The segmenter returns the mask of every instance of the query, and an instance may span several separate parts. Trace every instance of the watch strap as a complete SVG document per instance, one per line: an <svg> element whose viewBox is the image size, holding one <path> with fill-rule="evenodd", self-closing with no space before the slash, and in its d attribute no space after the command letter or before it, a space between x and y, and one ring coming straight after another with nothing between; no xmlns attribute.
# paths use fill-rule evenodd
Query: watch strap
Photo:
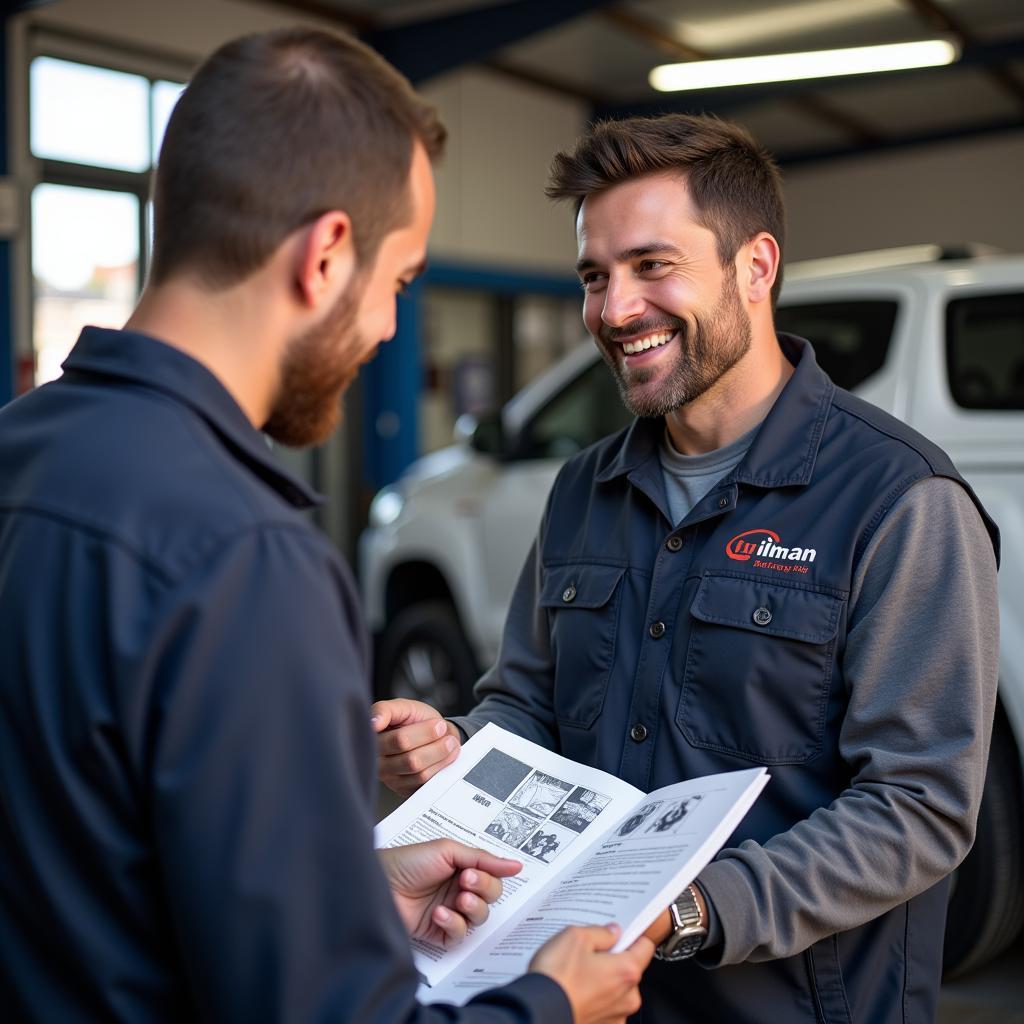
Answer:
<svg viewBox="0 0 1024 1024"><path fill-rule="evenodd" d="M670 904L669 909L673 924L673 931L655 951L655 958L665 961L674 962L690 958L703 946L708 934L707 923L703 918L698 900L692 883Z"/></svg>

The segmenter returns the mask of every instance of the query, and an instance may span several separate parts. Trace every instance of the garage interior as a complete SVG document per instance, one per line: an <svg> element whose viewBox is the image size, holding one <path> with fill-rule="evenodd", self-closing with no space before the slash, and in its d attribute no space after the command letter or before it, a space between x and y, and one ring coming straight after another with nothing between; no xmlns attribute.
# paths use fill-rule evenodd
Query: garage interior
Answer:
<svg viewBox="0 0 1024 1024"><path fill-rule="evenodd" d="M427 272L401 304L398 331L348 394L343 428L329 443L311 451L281 454L330 499L317 523L351 560L373 495L422 455L450 444L460 416L492 412L583 338L571 215L542 196L549 162L590 120L670 111L711 112L744 124L776 157L784 174L788 211L787 263L928 242L955 251L972 244L1019 252L1024 231L1024 6L1017 0L548 0L176 0L38 0L7 5L0 24L0 290L0 404L56 375L82 324L123 321L142 288L147 269L149 180L167 115L193 68L220 43L245 32L301 23L355 33L377 48L437 104L450 131L449 152L437 172L438 207ZM647 77L656 65L905 42L938 38L954 44L958 59L943 67L670 93L655 92ZM1021 940L997 963L948 987L942 1020L1024 1022Z"/></svg>

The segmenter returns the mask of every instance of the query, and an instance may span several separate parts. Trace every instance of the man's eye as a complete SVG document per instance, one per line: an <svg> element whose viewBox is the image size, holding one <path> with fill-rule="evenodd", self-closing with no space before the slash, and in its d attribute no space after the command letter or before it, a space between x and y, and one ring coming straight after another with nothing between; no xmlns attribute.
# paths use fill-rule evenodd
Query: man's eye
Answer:
<svg viewBox="0 0 1024 1024"><path fill-rule="evenodd" d="M589 272L581 275L580 282L582 288L586 291L602 284L605 279L605 275L597 272Z"/></svg>
<svg viewBox="0 0 1024 1024"><path fill-rule="evenodd" d="M657 260L646 260L641 262L640 267L641 272L653 271L661 269L666 265L665 261Z"/></svg>

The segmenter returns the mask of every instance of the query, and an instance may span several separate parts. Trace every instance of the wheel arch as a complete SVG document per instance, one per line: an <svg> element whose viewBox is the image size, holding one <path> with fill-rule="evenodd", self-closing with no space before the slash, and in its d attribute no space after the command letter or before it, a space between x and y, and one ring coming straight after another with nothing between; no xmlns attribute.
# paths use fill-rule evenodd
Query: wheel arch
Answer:
<svg viewBox="0 0 1024 1024"><path fill-rule="evenodd" d="M419 602L440 600L450 604L458 616L458 609L454 594L442 570L435 564L425 559L413 559L396 564L389 572L384 589L385 621L390 621L403 609Z"/></svg>

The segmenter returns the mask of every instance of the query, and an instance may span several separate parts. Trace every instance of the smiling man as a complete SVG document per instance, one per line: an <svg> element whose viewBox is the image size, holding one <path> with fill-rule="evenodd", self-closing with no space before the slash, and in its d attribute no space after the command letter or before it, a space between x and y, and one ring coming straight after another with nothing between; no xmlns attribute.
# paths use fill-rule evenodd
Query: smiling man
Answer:
<svg viewBox="0 0 1024 1024"><path fill-rule="evenodd" d="M905 425L832 385L803 339L775 333L772 308L781 284L784 214L779 172L744 130L711 117L668 116L598 124L554 164L549 195L574 201L584 320L636 418L632 426L575 456L561 469L513 598L497 663L477 685L478 704L468 716L444 724L422 703L391 701L375 706L381 777L398 792L413 789L452 758L448 746L490 721L644 788L765 763L772 781L724 849L651 929L661 960L645 975L643 1021L907 1023L934 1019L950 873L971 847L984 778L997 678L996 529L944 453Z"/></svg>
<svg viewBox="0 0 1024 1024"><path fill-rule="evenodd" d="M341 392L395 328L396 296L423 267L435 202L432 166L446 134L435 113L382 58L352 39L295 28L226 43L199 68L170 117L156 176L153 260L145 293L124 329L85 328L59 378L0 410L0 1003L5 1019L44 1024L210 1022L323 1024L445 1021L590 1024L621 1019L638 1006L637 982L654 949L647 938L614 955L615 928L568 929L537 952L529 974L462 1007L419 1005L409 935L446 943L481 921L517 864L447 841L375 852L371 843L375 794L366 638L349 569L303 513L319 498L278 465L261 431L290 446L322 442L338 422Z"/></svg>

